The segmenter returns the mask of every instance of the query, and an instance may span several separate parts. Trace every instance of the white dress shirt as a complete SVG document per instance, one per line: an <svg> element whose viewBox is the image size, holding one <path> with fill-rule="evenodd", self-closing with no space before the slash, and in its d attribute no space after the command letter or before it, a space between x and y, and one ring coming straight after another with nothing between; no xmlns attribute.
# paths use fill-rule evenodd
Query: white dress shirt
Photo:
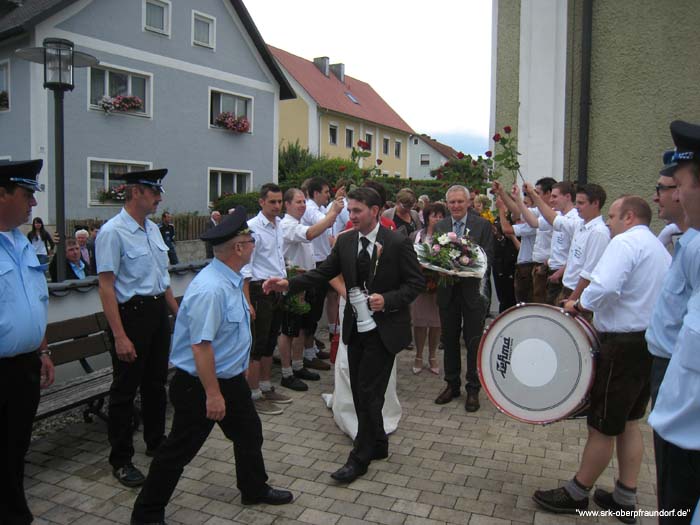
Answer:
<svg viewBox="0 0 700 525"><path fill-rule="evenodd" d="M600 215L586 223L581 225L574 235L572 240L562 281L564 287L574 290L581 278L591 281L591 275L610 240L610 231Z"/></svg>
<svg viewBox="0 0 700 525"><path fill-rule="evenodd" d="M374 229L370 231L367 235L359 234L358 243L358 255L363 248L363 244L360 239L364 237L368 239L369 243L367 247L368 253L371 257L373 253L377 235L380 225L379 221L374 228Z"/></svg>
<svg viewBox="0 0 700 525"><path fill-rule="evenodd" d="M538 219L538 225L533 250L532 258L535 263L547 263L550 258L552 239L553 234L551 226L542 215L538 207L528 208Z"/></svg>
<svg viewBox="0 0 700 525"><path fill-rule="evenodd" d="M653 309L660 292L671 261L669 253L654 235L647 226L638 225L614 237L607 246L592 274L590 283L581 296L580 303L583 308L594 312L593 324L598 331L621 333L645 331L649 325Z"/></svg>
<svg viewBox="0 0 700 525"><path fill-rule="evenodd" d="M558 211L559 215L555 218L553 226L554 232L552 236L551 251L549 266L552 269L558 270L567 264L569 254L572 240L576 231L583 225L583 221L580 217L576 208L573 208L563 215Z"/></svg>
<svg viewBox="0 0 700 525"><path fill-rule="evenodd" d="M307 232L310 227L301 224L300 221L287 213L280 223L283 239L283 249L285 260L289 265L293 265L305 270L310 270L315 268L313 253L312 241L307 239Z"/></svg>
<svg viewBox="0 0 700 525"><path fill-rule="evenodd" d="M513 225L513 229L516 236L520 237L520 247L517 258L516 264L524 264L533 262L533 252L537 234L540 229L532 228L528 223L519 223Z"/></svg>
<svg viewBox="0 0 700 525"><path fill-rule="evenodd" d="M331 230L330 227L327 231L312 240L312 244L314 253L314 262L322 262L327 258L331 251L330 240ZM309 226L313 226L326 217L326 207L320 207L311 199L307 199L306 203L307 207L305 213L300 221L302 225Z"/></svg>
<svg viewBox="0 0 700 525"><path fill-rule="evenodd" d="M286 277L286 269L284 260L282 231L280 227L281 219L276 216L274 224L266 218L260 211L257 216L247 222L255 241L255 247L250 262L241 269L241 275L246 279L254 281L263 281L272 277Z"/></svg>

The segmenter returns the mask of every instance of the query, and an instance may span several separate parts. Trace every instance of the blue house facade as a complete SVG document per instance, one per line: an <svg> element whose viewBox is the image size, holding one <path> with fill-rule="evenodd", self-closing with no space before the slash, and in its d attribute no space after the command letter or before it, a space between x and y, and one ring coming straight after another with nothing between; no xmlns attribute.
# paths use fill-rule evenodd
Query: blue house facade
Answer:
<svg viewBox="0 0 700 525"><path fill-rule="evenodd" d="M263 183L277 180L279 99L294 98L294 93L274 61L241 0L79 0L26 0L22 5L0 13L0 159L44 158L45 166L41 179L48 185L35 213L53 223L53 104L51 92L43 88L43 67L14 57L16 48L41 46L45 37L65 38L75 43L75 49L94 55L100 62L99 67L75 69L75 89L65 94L65 177L67 218L110 218L122 204L112 198L126 171L168 167L162 210L207 213L209 203L222 193L253 191Z"/></svg>

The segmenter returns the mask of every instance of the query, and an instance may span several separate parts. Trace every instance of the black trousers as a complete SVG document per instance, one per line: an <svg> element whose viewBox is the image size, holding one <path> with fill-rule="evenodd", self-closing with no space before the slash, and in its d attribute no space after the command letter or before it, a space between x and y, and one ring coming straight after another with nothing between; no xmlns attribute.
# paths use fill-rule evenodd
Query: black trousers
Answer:
<svg viewBox="0 0 700 525"><path fill-rule="evenodd" d="M186 465L194 458L208 437L215 422L206 418L206 395L200 380L178 369L170 383L170 396L174 409L172 430L166 441L158 450L151 464L146 481L134 504L132 519L145 522L157 522L163 520L166 507ZM220 388L226 404L225 418L218 423L227 438L233 441L237 487L246 498L257 498L267 489L267 480L261 448L263 441L262 426L252 401L249 387L243 373L230 379L219 379Z"/></svg>
<svg viewBox="0 0 700 525"><path fill-rule="evenodd" d="M114 469L130 463L134 453L133 442L133 432L134 398L140 388L144 440L149 448L156 448L165 435L166 387L170 340L170 330L166 300L162 296L156 299L150 298L135 298L119 306L120 317L125 331L135 348L138 357L131 363L120 361L112 349L113 381L110 389L109 402L108 437L112 448L109 460Z"/></svg>
<svg viewBox="0 0 700 525"><path fill-rule="evenodd" d="M652 363L650 375L651 411L655 405L659 389L665 375L670 359L654 356ZM663 454L665 448L663 439L654 431L653 436L656 469L657 487L657 501L660 509L661 507L661 493L659 488L662 482L661 475L663 468L664 458Z"/></svg>
<svg viewBox="0 0 700 525"><path fill-rule="evenodd" d="M32 522L32 515L28 507L24 492L24 459L30 443L33 422L39 402L40 378L41 363L37 353L31 352L12 357L0 359L0 522L4 525L24 525Z"/></svg>
<svg viewBox="0 0 700 525"><path fill-rule="evenodd" d="M348 355L349 373L353 400L358 420L358 431L348 462L364 467L370 464L374 452L388 451L388 438L384 429L382 412L387 387L394 362L395 356L386 349L376 329L369 332L361 333L354 331L348 346Z"/></svg>
<svg viewBox="0 0 700 525"><path fill-rule="evenodd" d="M487 308L486 299L476 292L472 295L473 299L469 302L465 299L459 285L451 288L449 303L440 305L440 315L444 348L444 374L445 380L455 392L461 389L461 357L460 336L463 337L467 350L466 363L465 388L467 392L480 392L480 382L477 367L478 349L483 330Z"/></svg>
<svg viewBox="0 0 700 525"><path fill-rule="evenodd" d="M306 301L310 304L311 308L309 314L307 330L307 335L314 335L318 327L318 323L323 315L323 309L325 302L326 296L330 287L327 283L322 285L316 286L312 289L307 290L306 295ZM316 267L319 267L323 261L316 262Z"/></svg>
<svg viewBox="0 0 700 525"><path fill-rule="evenodd" d="M660 473L656 474L659 481L658 487L659 511L676 512L672 515L659 515L659 525L666 525L689 524L700 498L700 451L682 449L671 443L666 441L659 437L659 445L664 460L662 464L657 463Z"/></svg>

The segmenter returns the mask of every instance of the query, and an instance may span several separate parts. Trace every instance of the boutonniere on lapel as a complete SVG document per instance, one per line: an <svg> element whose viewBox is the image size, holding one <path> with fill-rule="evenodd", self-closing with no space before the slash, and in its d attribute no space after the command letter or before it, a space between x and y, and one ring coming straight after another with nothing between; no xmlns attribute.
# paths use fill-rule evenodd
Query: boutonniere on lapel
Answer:
<svg viewBox="0 0 700 525"><path fill-rule="evenodd" d="M376 273L376 270L380 260L382 254L383 248L382 244L378 242L375 242L376 257L373 274L374 273Z"/></svg>

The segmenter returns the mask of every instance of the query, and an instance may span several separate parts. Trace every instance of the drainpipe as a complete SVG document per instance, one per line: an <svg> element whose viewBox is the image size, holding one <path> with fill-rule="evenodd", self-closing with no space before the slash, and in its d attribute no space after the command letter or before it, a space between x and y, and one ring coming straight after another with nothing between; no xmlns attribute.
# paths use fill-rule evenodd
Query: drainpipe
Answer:
<svg viewBox="0 0 700 525"><path fill-rule="evenodd" d="M577 181L580 185L588 182L588 160L590 121L591 66L592 42L592 34L593 0L583 0L581 58L581 80L579 126L578 174Z"/></svg>

